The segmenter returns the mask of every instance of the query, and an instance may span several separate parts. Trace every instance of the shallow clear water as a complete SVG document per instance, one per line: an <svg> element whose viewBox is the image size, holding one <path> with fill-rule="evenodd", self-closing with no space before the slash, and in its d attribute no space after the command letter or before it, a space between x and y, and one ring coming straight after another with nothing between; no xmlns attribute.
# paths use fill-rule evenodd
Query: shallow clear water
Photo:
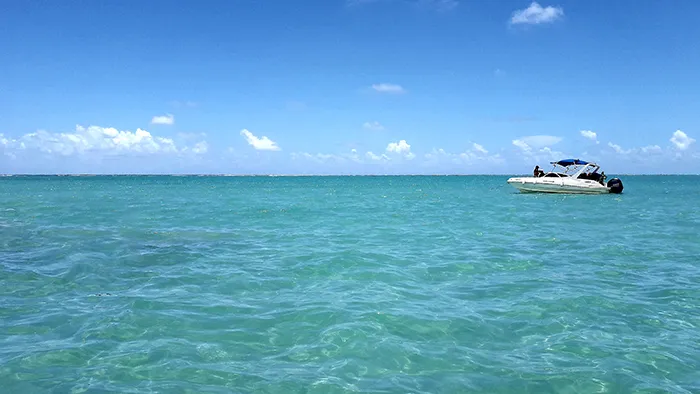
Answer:
<svg viewBox="0 0 700 394"><path fill-rule="evenodd" d="M0 380L3 392L201 392L332 393L350 392L411 393L487 392L491 393L700 392L700 177L622 177L626 189L623 195L573 196L519 194L500 177L13 177L0 179Z"/></svg>

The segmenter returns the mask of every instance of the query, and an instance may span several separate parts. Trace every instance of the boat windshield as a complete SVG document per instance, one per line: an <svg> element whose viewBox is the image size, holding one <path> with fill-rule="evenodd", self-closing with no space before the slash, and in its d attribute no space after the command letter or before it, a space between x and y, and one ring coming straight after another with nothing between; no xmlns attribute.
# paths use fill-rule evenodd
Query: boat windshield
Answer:
<svg viewBox="0 0 700 394"><path fill-rule="evenodd" d="M591 172L596 172L599 168L598 164L593 163L580 161L578 159L576 160L564 160L557 162L552 162L553 168L549 173L556 173L562 176L567 177L571 177L576 176L576 178L580 178L580 175ZM563 168L563 172L556 171L557 167ZM573 163L569 162L573 161Z"/></svg>

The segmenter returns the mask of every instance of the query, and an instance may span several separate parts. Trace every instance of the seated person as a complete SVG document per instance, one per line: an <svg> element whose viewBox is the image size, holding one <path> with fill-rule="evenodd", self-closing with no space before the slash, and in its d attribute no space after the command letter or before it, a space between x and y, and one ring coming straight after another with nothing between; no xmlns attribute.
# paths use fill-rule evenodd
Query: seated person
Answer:
<svg viewBox="0 0 700 394"><path fill-rule="evenodd" d="M544 171L540 169L538 165L536 165L533 172L534 177L540 177L544 176Z"/></svg>

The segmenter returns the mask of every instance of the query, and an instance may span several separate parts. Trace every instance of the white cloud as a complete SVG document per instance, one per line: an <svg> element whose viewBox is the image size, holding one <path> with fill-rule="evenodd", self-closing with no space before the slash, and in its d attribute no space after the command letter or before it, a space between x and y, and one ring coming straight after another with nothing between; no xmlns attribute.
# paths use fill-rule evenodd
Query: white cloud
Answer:
<svg viewBox="0 0 700 394"><path fill-rule="evenodd" d="M588 130L581 130L580 132L581 136L597 143L598 145L599 141L597 139L597 135L595 132Z"/></svg>
<svg viewBox="0 0 700 394"><path fill-rule="evenodd" d="M642 147L641 150L642 153L660 153L663 151L661 147L658 145L649 145L651 146Z"/></svg>
<svg viewBox="0 0 700 394"><path fill-rule="evenodd" d="M411 152L411 147L405 140L401 140L398 142L392 142L387 145L386 152L393 153L401 155L410 160L416 156Z"/></svg>
<svg viewBox="0 0 700 394"><path fill-rule="evenodd" d="M16 140L2 137L0 140L6 147L23 150L35 149L46 153L67 156L88 153L121 154L131 153L144 154L167 153L175 153L179 151L175 143L171 138L154 136L147 131L139 128L135 131L123 131L108 127L92 126L86 127L77 125L74 133L50 133L42 130L24 135Z"/></svg>
<svg viewBox="0 0 700 394"><path fill-rule="evenodd" d="M502 160L499 154L489 155L487 150L480 144L476 143L472 143L472 147L464 152L460 153L459 156L462 160L468 163L479 161L485 161L497 163L502 161Z"/></svg>
<svg viewBox="0 0 700 394"><path fill-rule="evenodd" d="M266 136L263 136L259 138L254 135L246 129L244 129L239 133L246 138L247 142L257 150L263 150L278 151L282 149L273 141Z"/></svg>
<svg viewBox="0 0 700 394"><path fill-rule="evenodd" d="M430 153L426 153L425 156L426 159L433 159L441 157L448 157L452 155L452 154L447 153L443 148L437 149L433 148L433 149Z"/></svg>
<svg viewBox="0 0 700 394"><path fill-rule="evenodd" d="M691 138L685 132L678 130L673 133L673 137L669 140L675 145L675 147L680 150L685 150L691 145L695 142L695 139Z"/></svg>
<svg viewBox="0 0 700 394"><path fill-rule="evenodd" d="M406 93L405 89L401 86L396 84L385 83L382 83L378 84L373 84L372 87L375 91L382 93L393 93L397 94Z"/></svg>
<svg viewBox="0 0 700 394"><path fill-rule="evenodd" d="M543 8L541 5L533 1L528 8L522 10L518 10L513 13L509 23L514 24L535 24L550 23L560 18L564 15L563 9L560 7L556 7L548 6Z"/></svg>
<svg viewBox="0 0 700 394"><path fill-rule="evenodd" d="M624 149L620 146L616 144L609 142L608 145L611 148L617 153L623 155L629 154L633 152L632 151L631 149L626 150Z"/></svg>
<svg viewBox="0 0 700 394"><path fill-rule="evenodd" d="M7 138L1 133L0 134L0 153L1 151L4 156L7 156L13 159L17 158L16 157L13 153L8 151L6 148L9 148L9 145L13 144L15 140L11 140Z"/></svg>
<svg viewBox="0 0 700 394"><path fill-rule="evenodd" d="M522 138L523 141L531 147L536 148L540 148L542 147L554 145L560 142L562 138L557 136L543 135L535 135L533 136L527 136Z"/></svg>
<svg viewBox="0 0 700 394"><path fill-rule="evenodd" d="M522 140L518 139L512 141L512 144L517 147L523 150L524 151L530 151L531 149L529 145Z"/></svg>
<svg viewBox="0 0 700 394"><path fill-rule="evenodd" d="M397 143L395 142L389 143L386 149L389 152L402 153L406 153L410 152L410 145L405 141L407 140L401 140Z"/></svg>
<svg viewBox="0 0 700 394"><path fill-rule="evenodd" d="M464 164L464 157L460 154L450 153L441 148L437 149L434 148L431 152L425 154L424 157L426 159L425 164L430 166L448 164L459 165Z"/></svg>
<svg viewBox="0 0 700 394"><path fill-rule="evenodd" d="M512 144L524 151L529 151L533 149L541 149L559 143L562 139L561 137L545 135L535 135L533 136L527 136L516 139L512 141Z"/></svg>
<svg viewBox="0 0 700 394"><path fill-rule="evenodd" d="M489 155L487 150L481 145L473 142L471 148L461 153L450 153L441 148L439 149L434 149L429 153L425 154L425 159L427 159L427 164L437 165L447 163L457 164L461 165L466 164L474 164L479 162L492 163L502 163L503 160L499 154Z"/></svg>
<svg viewBox="0 0 700 394"><path fill-rule="evenodd" d="M370 130L379 131L384 130L384 126L379 123L380 122L375 121L373 122L365 122L363 125L364 128Z"/></svg>
<svg viewBox="0 0 700 394"><path fill-rule="evenodd" d="M339 155L319 153L315 154L311 154L306 152L302 152L300 153L291 153L290 157L294 160L303 159L314 161L320 163L325 163L332 160L339 162L344 162L345 158Z"/></svg>
<svg viewBox="0 0 700 394"><path fill-rule="evenodd" d="M569 156L562 152L553 150L548 147L544 147L534 152L530 156L530 161L534 160L536 162L548 162L556 161Z"/></svg>
<svg viewBox="0 0 700 394"><path fill-rule="evenodd" d="M534 162L548 162L558 160L565 156L562 152L552 150L549 146L543 146L549 144L553 145L559 142L562 138L551 136L531 136L518 139L512 141L512 144L520 149L522 154L523 159L529 163Z"/></svg>
<svg viewBox="0 0 700 394"><path fill-rule="evenodd" d="M387 161L391 159L385 154L383 154L380 156L370 151L368 151L365 155L366 158L372 161Z"/></svg>
<svg viewBox="0 0 700 394"><path fill-rule="evenodd" d="M351 148L351 152L348 157L349 157L349 159L355 162L360 163L362 162L362 160L358 154L357 150L353 148L352 150Z"/></svg>
<svg viewBox="0 0 700 394"><path fill-rule="evenodd" d="M192 151L196 154L203 154L207 153L209 147L207 142L205 141L201 141L197 143L192 147Z"/></svg>
<svg viewBox="0 0 700 394"><path fill-rule="evenodd" d="M174 116L171 114L167 114L164 116L154 116L151 121L151 124L157 124L170 125L174 124Z"/></svg>
<svg viewBox="0 0 700 394"><path fill-rule="evenodd" d="M488 151L481 145L477 143L473 143L473 150L482 154L488 154Z"/></svg>

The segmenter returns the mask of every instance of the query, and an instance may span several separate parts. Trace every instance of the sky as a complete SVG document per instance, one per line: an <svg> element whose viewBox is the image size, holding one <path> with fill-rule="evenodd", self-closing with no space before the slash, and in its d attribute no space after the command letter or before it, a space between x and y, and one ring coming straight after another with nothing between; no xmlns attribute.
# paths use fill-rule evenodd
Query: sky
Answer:
<svg viewBox="0 0 700 394"><path fill-rule="evenodd" d="M0 173L414 174L520 174L567 157L598 162L607 174L656 173L700 173L700 43L700 2L692 0L588 1L566 0L417 0L197 1L74 0L64 1L30 0L0 3Z"/></svg>

